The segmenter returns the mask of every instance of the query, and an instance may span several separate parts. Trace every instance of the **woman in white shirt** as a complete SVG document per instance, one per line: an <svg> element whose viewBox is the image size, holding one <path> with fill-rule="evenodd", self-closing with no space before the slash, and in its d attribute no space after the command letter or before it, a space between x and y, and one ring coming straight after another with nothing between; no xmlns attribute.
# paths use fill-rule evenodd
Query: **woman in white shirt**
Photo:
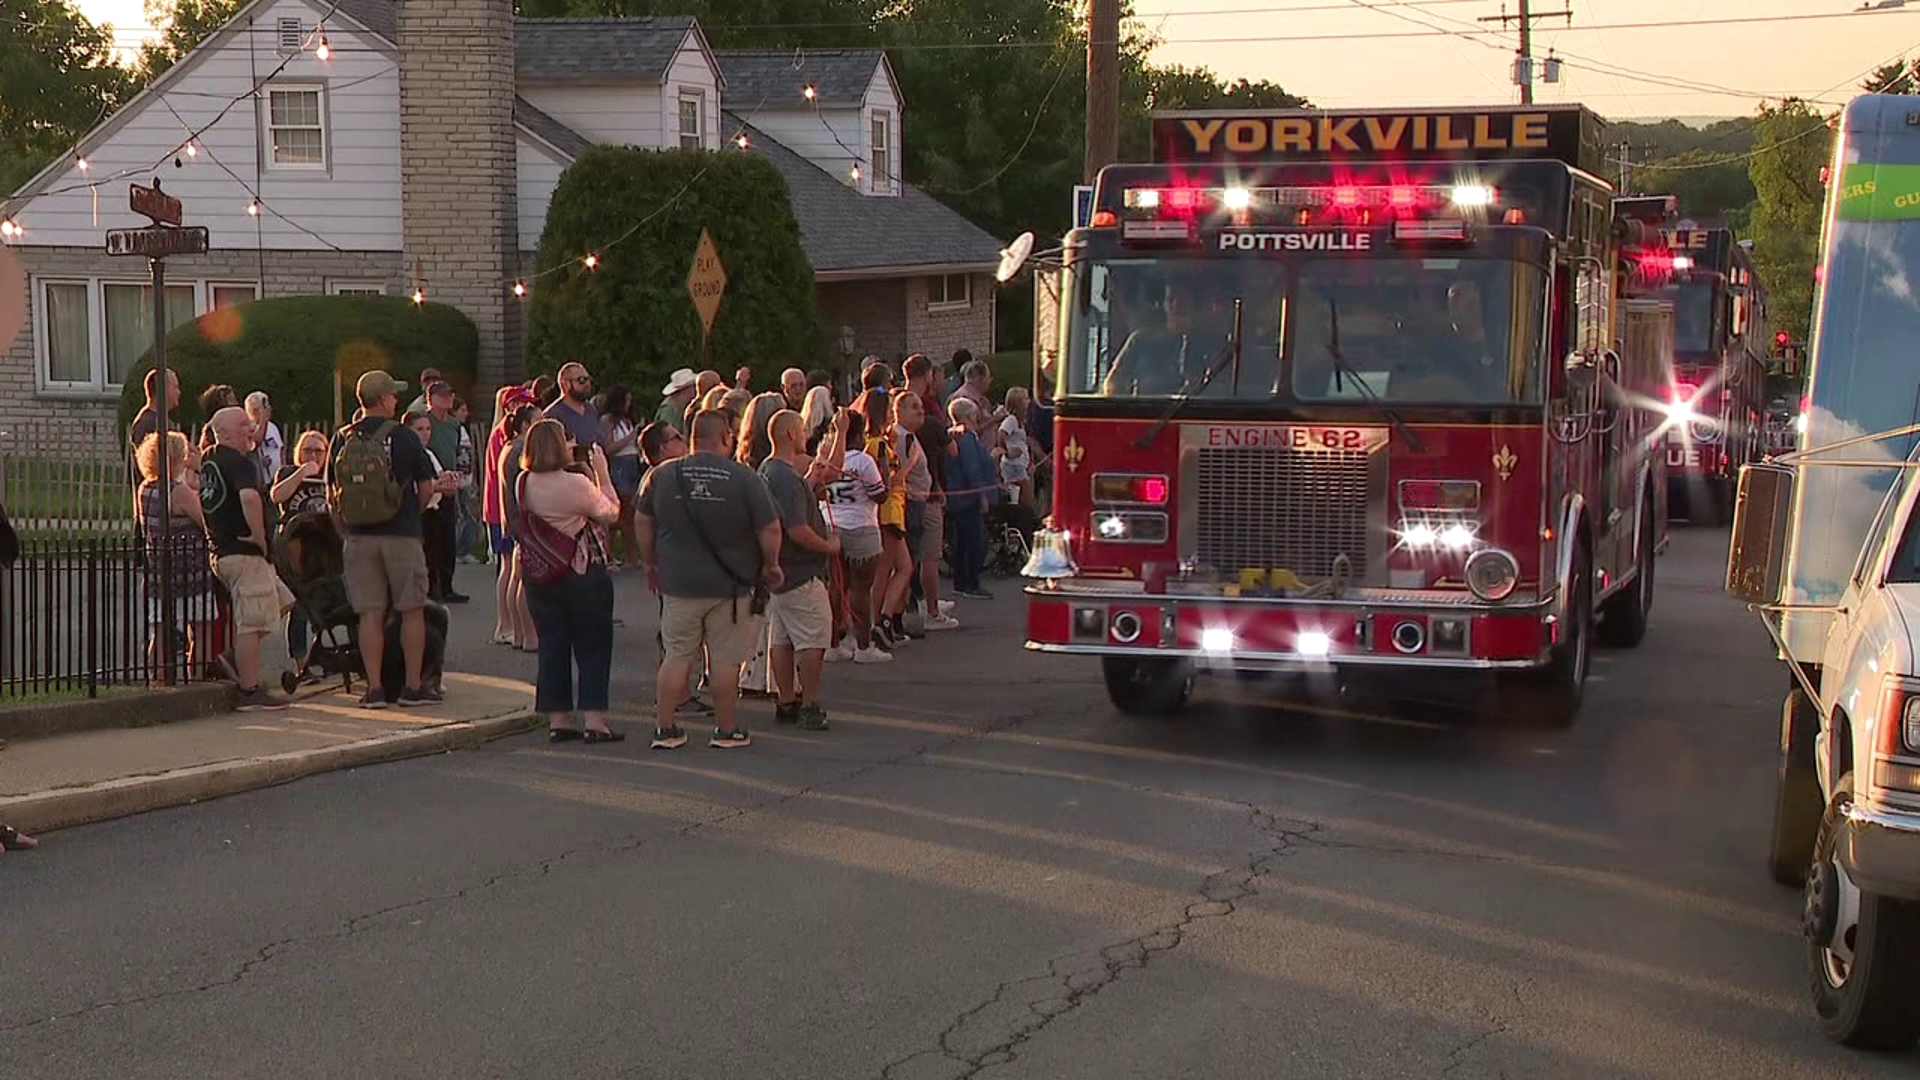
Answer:
<svg viewBox="0 0 1920 1080"><path fill-rule="evenodd" d="M1025 427L1030 400L1027 390L1021 386L1008 389L1005 400L1006 417L999 424L1001 450L1000 459L1001 478L1018 505L1031 506L1034 501L1034 487L1032 473L1031 445Z"/></svg>
<svg viewBox="0 0 1920 1080"><path fill-rule="evenodd" d="M827 653L827 660L853 660L859 663L883 663L892 660L891 654L873 646L873 612L870 599L882 549L879 521L879 505L888 497L888 488L873 457L860 448L865 442L865 416L848 409L839 414L846 417L844 462L825 486L824 513L841 542L841 560L845 570L846 622L851 624L851 635Z"/></svg>
<svg viewBox="0 0 1920 1080"><path fill-rule="evenodd" d="M427 445L433 429L432 417L425 413L411 413L405 419L406 426L420 438L433 471L435 479L434 492L420 509L425 512L437 509L445 496L459 491L462 482L459 474L447 471Z"/></svg>

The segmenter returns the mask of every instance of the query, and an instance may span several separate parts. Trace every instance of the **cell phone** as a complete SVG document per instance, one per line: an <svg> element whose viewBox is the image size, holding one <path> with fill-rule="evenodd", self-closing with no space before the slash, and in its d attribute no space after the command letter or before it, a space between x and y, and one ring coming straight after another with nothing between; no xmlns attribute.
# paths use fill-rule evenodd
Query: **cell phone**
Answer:
<svg viewBox="0 0 1920 1080"><path fill-rule="evenodd" d="M573 449L573 458L576 464L590 464L592 460L592 444L585 445L575 445Z"/></svg>

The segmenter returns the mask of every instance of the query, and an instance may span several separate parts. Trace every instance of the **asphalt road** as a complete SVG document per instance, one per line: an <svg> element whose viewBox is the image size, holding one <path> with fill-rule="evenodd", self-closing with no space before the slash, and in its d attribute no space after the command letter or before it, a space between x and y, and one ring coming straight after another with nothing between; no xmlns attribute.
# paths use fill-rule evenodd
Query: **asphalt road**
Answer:
<svg viewBox="0 0 1920 1080"><path fill-rule="evenodd" d="M1824 1043L1804 1004L1794 895L1769 883L1763 865L1778 698L1785 682L1756 623L1715 590L1725 534L1684 531L1662 564L1654 627L1641 650L1602 657L1581 724L1567 733L1518 732L1413 706L1388 716L1304 714L1262 704L1258 685L1217 683L1182 721L1121 720L1108 708L1090 663L1029 656L1019 648L1019 597L963 607L966 630L912 646L888 668L830 668L834 731L812 737L761 725L749 751L650 754L641 743L556 750L531 737L472 752L317 778L270 791L55 835L41 854L0 861L0 1077L267 1077L1081 1078L1174 1077L1912 1077L1915 1058L1862 1056ZM624 596L620 697L645 693L651 602ZM465 666L531 671L530 659L487 649L463 626Z"/></svg>

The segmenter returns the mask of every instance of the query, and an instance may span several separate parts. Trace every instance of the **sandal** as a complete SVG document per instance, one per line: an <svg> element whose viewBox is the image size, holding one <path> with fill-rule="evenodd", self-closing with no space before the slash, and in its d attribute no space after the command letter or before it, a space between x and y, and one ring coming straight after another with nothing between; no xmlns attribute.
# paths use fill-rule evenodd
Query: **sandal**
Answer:
<svg viewBox="0 0 1920 1080"><path fill-rule="evenodd" d="M550 728L548 735L550 743L558 743L574 741L582 738L583 734L579 729L571 728Z"/></svg>
<svg viewBox="0 0 1920 1080"><path fill-rule="evenodd" d="M626 737L625 733L611 730L600 730L588 729L584 734L584 741L588 744L618 743L624 741Z"/></svg>

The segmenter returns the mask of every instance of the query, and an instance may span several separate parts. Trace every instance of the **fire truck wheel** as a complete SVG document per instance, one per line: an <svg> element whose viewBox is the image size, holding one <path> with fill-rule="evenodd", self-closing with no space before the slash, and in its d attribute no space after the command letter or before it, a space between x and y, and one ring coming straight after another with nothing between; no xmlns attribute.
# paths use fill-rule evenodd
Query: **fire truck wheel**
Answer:
<svg viewBox="0 0 1920 1080"><path fill-rule="evenodd" d="M1804 886L1811 865L1824 809L1814 757L1818 717L1804 692L1796 685L1788 694L1784 703L1776 798L1768 859L1770 875L1778 884L1799 888Z"/></svg>
<svg viewBox="0 0 1920 1080"><path fill-rule="evenodd" d="M1636 579L1631 586L1616 593L1605 602L1603 618L1597 629L1601 643L1615 648L1635 648L1645 637L1654 594L1655 554L1652 506L1650 502L1643 506L1643 525L1636 555Z"/></svg>
<svg viewBox="0 0 1920 1080"><path fill-rule="evenodd" d="M1905 1051L1920 1041L1920 1011L1913 1008L1913 993L1920 984L1920 905L1865 893L1853 886L1833 857L1837 831L1851 804L1852 775L1839 779L1821 825L1806 889L1804 925L1812 998L1823 1031L1836 1042L1858 1049Z"/></svg>
<svg viewBox="0 0 1920 1080"><path fill-rule="evenodd" d="M1171 716L1183 711L1189 700L1195 677L1191 664L1176 660L1137 660L1121 657L1103 657L1102 662L1104 680L1111 702L1117 710L1128 715Z"/></svg>
<svg viewBox="0 0 1920 1080"><path fill-rule="evenodd" d="M1591 562L1585 545L1576 554L1570 577L1572 593L1567 608L1563 635L1544 668L1518 673L1503 681L1502 694L1511 715L1528 727L1563 729L1573 725L1580 708L1589 667L1594 627Z"/></svg>

